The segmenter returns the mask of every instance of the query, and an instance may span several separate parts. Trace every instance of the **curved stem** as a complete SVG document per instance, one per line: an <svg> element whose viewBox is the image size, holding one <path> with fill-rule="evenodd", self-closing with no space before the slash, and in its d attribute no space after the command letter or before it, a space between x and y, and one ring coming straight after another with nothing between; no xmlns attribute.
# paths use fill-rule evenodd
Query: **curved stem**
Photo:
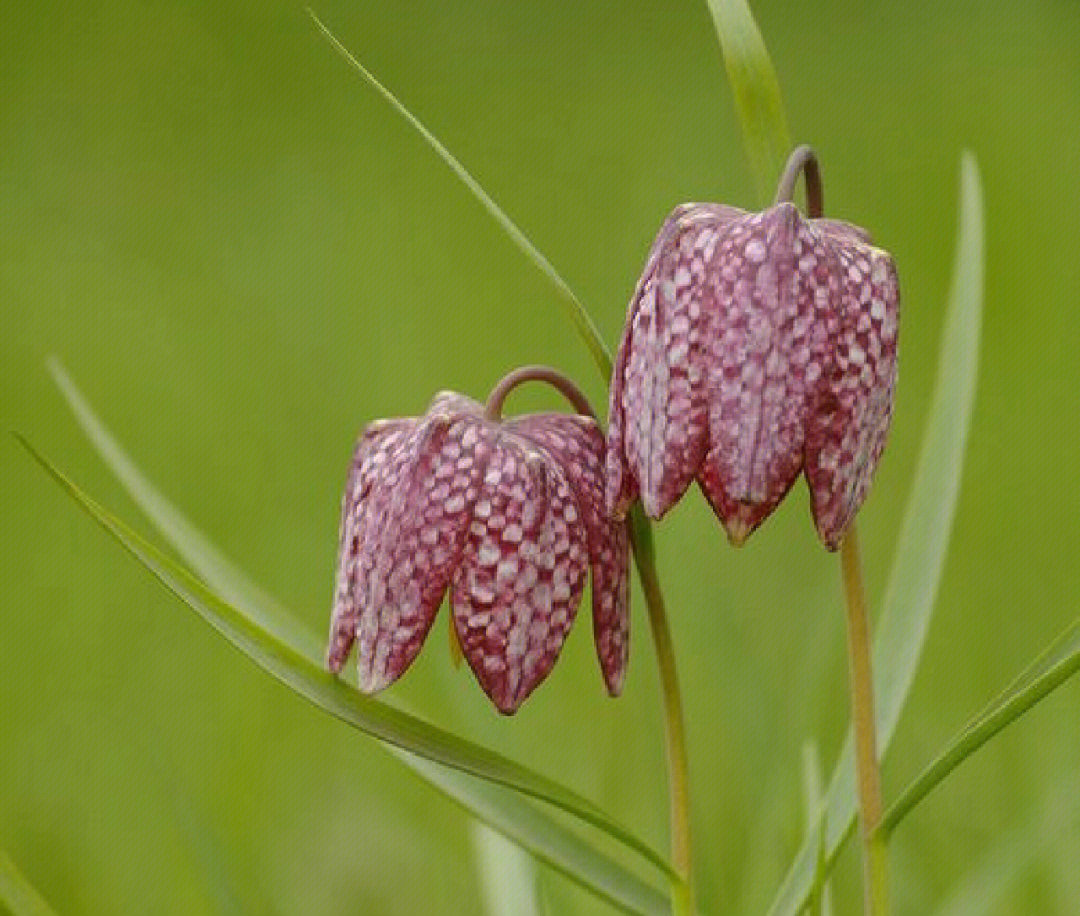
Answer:
<svg viewBox="0 0 1080 916"><path fill-rule="evenodd" d="M800 145L793 150L787 162L779 182L774 204L792 201L795 184L800 173L804 174L807 202L807 216L811 218L820 218L823 214L823 192L820 168L815 152L807 145Z"/></svg>
<svg viewBox="0 0 1080 916"><path fill-rule="evenodd" d="M513 389L526 381L543 381L561 392L579 413L596 419L596 415L584 394L570 379L553 368L541 365L528 365L514 370L502 378L491 391L485 406L485 414L489 420L498 421L501 417L503 403Z"/></svg>
<svg viewBox="0 0 1080 916"><path fill-rule="evenodd" d="M678 681L674 652L664 601L657 574L650 527L639 506L634 507L628 524L635 561L645 598L652 637L657 658L663 704L666 749L669 777L671 852L672 865L681 880L672 884L672 907L674 916L690 916L694 913L692 879L692 857L688 765L681 694Z"/></svg>
<svg viewBox="0 0 1080 916"><path fill-rule="evenodd" d="M876 745L870 639L856 527L853 521L842 543L841 556L847 615L849 671L855 746L855 757L864 871L865 911L869 916L888 916L890 911L885 837L876 829L882 818L880 774Z"/></svg>

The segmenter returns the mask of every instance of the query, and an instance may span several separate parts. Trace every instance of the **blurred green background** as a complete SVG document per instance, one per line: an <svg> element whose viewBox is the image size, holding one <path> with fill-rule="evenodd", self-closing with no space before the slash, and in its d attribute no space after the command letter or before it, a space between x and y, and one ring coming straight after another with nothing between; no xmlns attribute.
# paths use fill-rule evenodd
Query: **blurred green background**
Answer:
<svg viewBox="0 0 1080 916"><path fill-rule="evenodd" d="M33 439L95 496L150 530L81 436L42 365L55 352L147 473L242 566L320 632L328 619L340 489L354 434L372 417L418 412L444 386L481 396L508 367L542 360L573 374L599 404L605 390L548 285L414 133L331 51L297 3L195 4L3 4L0 44L0 421ZM795 139L815 144L823 164L828 212L867 226L898 261L902 288L901 380L892 439L860 523L871 596L881 595L926 413L954 244L959 150L969 145L983 168L988 268L982 369L955 535L923 664L883 777L893 796L960 725L1080 612L1080 566L1074 558L1080 515L1080 266L1076 184L1080 166L1080 6L1071 0L1014 3L758 2L753 5L778 70ZM473 914L481 905L466 818L367 739L307 705L242 658L107 540L9 440L0 447L0 844L62 913ZM579 292L612 346L648 245L666 211L685 199L756 203L717 44L704 2L324 2L317 13L459 156ZM803 485L741 552L730 549L696 491L659 528L658 545L687 705L701 908L714 913L759 913L768 903L801 837L801 745L813 738L830 770L848 719L838 565L815 541ZM1030 826L1050 840L998 872L1009 877L988 913L1063 914L1080 910L1080 682L1069 684L967 763L895 835L893 884L900 912L926 913ZM626 696L605 699L584 614L550 679L513 720L497 717L466 670L451 669L442 618L418 664L393 690L432 718L570 782L661 848L667 840L657 681L638 593ZM848 848L836 874L839 912L858 907L858 856ZM606 911L560 877L548 877L554 911ZM559 403L526 390L511 409Z"/></svg>

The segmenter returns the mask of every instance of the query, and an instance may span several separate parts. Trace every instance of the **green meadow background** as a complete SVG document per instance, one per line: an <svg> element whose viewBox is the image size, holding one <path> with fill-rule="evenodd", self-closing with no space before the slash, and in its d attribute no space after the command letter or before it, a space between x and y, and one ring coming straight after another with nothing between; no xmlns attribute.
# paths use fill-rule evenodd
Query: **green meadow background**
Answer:
<svg viewBox="0 0 1080 916"><path fill-rule="evenodd" d="M410 128L332 52L298 3L65 3L3 4L0 22L0 424L26 434L90 492L147 532L150 528L84 440L43 366L55 353L150 478L259 582L320 633L328 622L340 490L354 435L373 417L420 412L442 387L481 396L511 366L545 361L575 376L599 406L606 391L551 288ZM823 164L827 212L867 226L898 261L902 288L901 375L891 442L860 520L870 597L880 597L920 442L952 267L960 150L971 147L981 166L986 204L987 274L981 373L955 530L923 663L884 771L886 800L1080 611L1080 229L1080 6L1071 0L758 3L752 5L777 68L795 140L814 144ZM122 554L8 438L0 446L0 844L60 913L473 914L482 906L468 819L370 740L320 712L255 668ZM439 135L565 275L613 347L644 255L665 213L685 199L757 203L714 31L704 2L324 0L315 9L331 29ZM685 697L702 911L755 914L766 909L802 836L802 746L813 739L828 773L847 727L846 673L838 561L817 544L803 484L743 550L731 550L696 490L656 530ZM1070 914L1080 909L1080 681L1065 686L969 761L899 828L892 845L897 912L926 914L958 892L981 914ZM514 719L497 717L466 669L452 669L442 617L417 664L392 691L432 719L567 781L663 849L667 814L657 676L636 586L631 664L624 698L605 698L584 612L550 678ZM608 911L559 876L544 873L552 913ZM848 844L833 881L838 913L857 911L859 856ZM559 405L544 392L516 393L510 410Z"/></svg>

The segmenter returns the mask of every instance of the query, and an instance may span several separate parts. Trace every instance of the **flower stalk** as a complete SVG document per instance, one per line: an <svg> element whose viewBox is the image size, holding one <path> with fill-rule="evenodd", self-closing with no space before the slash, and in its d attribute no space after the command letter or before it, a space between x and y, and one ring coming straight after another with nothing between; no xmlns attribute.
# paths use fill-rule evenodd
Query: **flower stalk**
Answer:
<svg viewBox="0 0 1080 916"><path fill-rule="evenodd" d="M856 526L852 522L842 544L841 555L847 622L849 676L852 708L859 817L863 851L865 912L870 916L887 916L890 912L888 885L886 838L877 828L882 818L882 807L879 764L877 756L870 643L866 604Z"/></svg>
<svg viewBox="0 0 1080 916"><path fill-rule="evenodd" d="M673 647L664 599L657 576L651 531L639 505L630 513L630 534L631 546L645 598L651 633L658 664L664 716L665 744L668 768L671 846L671 861L679 880L672 882L672 909L674 916L693 916L692 852L688 766L682 703Z"/></svg>
<svg viewBox="0 0 1080 916"><path fill-rule="evenodd" d="M856 526L853 518L842 540L840 549L846 612L849 677L854 735L857 790L863 856L865 912L870 916L886 916L890 913L886 839L876 828L882 819L880 768L877 754L869 625ZM792 152L778 186L776 203L790 202L800 172L804 176L808 218L818 219L823 217L823 192L819 165L812 149L804 144Z"/></svg>

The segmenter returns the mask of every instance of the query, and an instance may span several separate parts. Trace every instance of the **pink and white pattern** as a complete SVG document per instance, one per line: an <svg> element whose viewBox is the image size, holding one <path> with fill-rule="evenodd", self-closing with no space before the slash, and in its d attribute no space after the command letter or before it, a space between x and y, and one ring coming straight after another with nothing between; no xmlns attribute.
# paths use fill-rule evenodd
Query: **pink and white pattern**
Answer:
<svg viewBox="0 0 1080 916"><path fill-rule="evenodd" d="M483 689L502 713L513 713L552 669L576 614L590 563L593 574L594 629L601 668L610 694L618 694L624 677L628 643L628 548L625 524L610 521L603 512L604 436L590 417L555 414L528 415L504 422L488 420L479 404L458 394L439 394L423 417L380 421L366 428L356 447L343 500L337 579L327 660L330 670L340 671L354 642L357 646L360 689L374 693L398 679L418 653L449 587L452 619L463 653Z"/></svg>
<svg viewBox="0 0 1080 916"><path fill-rule="evenodd" d="M888 432L896 373L898 290L892 257L872 245L865 231L838 220L805 219L793 204L782 203L758 214L712 204L683 204L663 224L630 305L611 388L606 474L606 506L620 518L638 494L649 517L660 518L696 478L733 543L740 544L770 514L805 468L816 526L824 545L835 550L866 494Z"/></svg>

